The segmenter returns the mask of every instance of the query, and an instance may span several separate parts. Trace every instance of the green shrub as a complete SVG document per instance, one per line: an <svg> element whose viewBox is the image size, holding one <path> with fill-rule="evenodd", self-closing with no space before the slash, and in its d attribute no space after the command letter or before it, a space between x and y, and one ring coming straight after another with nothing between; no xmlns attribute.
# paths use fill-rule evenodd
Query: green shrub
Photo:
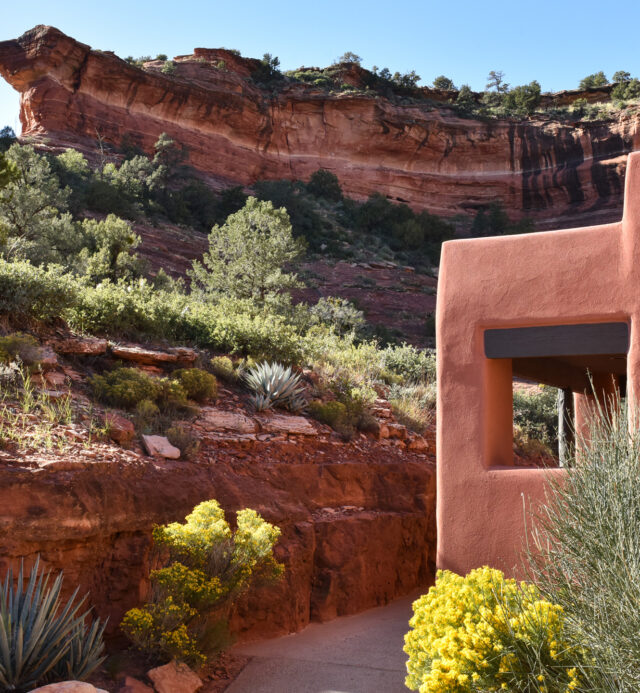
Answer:
<svg viewBox="0 0 640 693"><path fill-rule="evenodd" d="M32 265L27 261L10 262L0 259L0 312L22 318L33 318L49 321L65 316L67 310L76 305L79 295L79 286L70 275L65 275L61 267L51 267L46 270Z"/></svg>
<svg viewBox="0 0 640 693"><path fill-rule="evenodd" d="M241 299L251 299L260 303L300 285L295 274L284 271L285 266L290 266L300 255L303 249L302 244L293 238L290 220L286 209L276 209L271 202L249 197L244 207L228 217L224 224L214 226L209 236L209 249L202 257L202 261L194 261L191 269L188 273L198 291L209 297L228 296Z"/></svg>
<svg viewBox="0 0 640 693"><path fill-rule="evenodd" d="M188 429L183 426L171 426L166 432L166 436L170 443L176 447L181 451L181 456L185 458L191 457L197 453L200 447L200 440Z"/></svg>
<svg viewBox="0 0 640 693"><path fill-rule="evenodd" d="M347 412L346 406L342 403L334 400L324 403L320 401L316 400L309 403L308 408L308 412L312 417L321 422L334 428L343 424L346 418Z"/></svg>
<svg viewBox="0 0 640 693"><path fill-rule="evenodd" d="M157 388L157 393L156 400L161 410L166 411L168 410L179 411L187 405L187 393L184 387L180 381L164 377L156 379L155 383Z"/></svg>
<svg viewBox="0 0 640 693"><path fill-rule="evenodd" d="M147 400L153 402L161 395L161 388L158 381L139 369L135 368L119 367L103 375L95 375L90 380L90 384L96 397L110 405L127 409L133 409L141 402Z"/></svg>
<svg viewBox="0 0 640 693"><path fill-rule="evenodd" d="M63 577L60 572L50 586L37 558L27 582L21 565L16 582L11 567L0 585L0 685L4 691L26 691L47 683L72 679L84 680L102 663L104 647L102 639L104 625L97 621L86 623L87 612L80 612L84 599L74 604L78 589L65 605L60 601Z"/></svg>
<svg viewBox="0 0 640 693"><path fill-rule="evenodd" d="M513 394L513 412L514 426L522 442L531 441L538 441L547 448L548 453L557 452L558 438L557 388L542 386L539 390L527 391L515 390Z"/></svg>
<svg viewBox="0 0 640 693"><path fill-rule="evenodd" d="M429 428L435 418L436 402L436 392L435 383L427 385L422 384L405 386L392 386L389 395L389 401L397 421L416 433L422 434Z"/></svg>
<svg viewBox="0 0 640 693"><path fill-rule="evenodd" d="M320 298L316 304L312 306L309 312L314 323L323 323L333 328L339 334L344 334L352 331L356 332L364 326L365 322L363 311L358 310L352 302L346 299L331 296Z"/></svg>
<svg viewBox="0 0 640 693"><path fill-rule="evenodd" d="M375 422L371 414L371 408L378 394L369 386L355 384L347 375L339 375L330 380L327 385L337 402L344 407L344 414L330 425L346 439L351 439L357 430L369 431L373 429Z"/></svg>
<svg viewBox="0 0 640 693"><path fill-rule="evenodd" d="M130 338L166 338L181 342L193 342L199 346L229 353L251 354L255 357L275 358L290 363L301 360L305 351L299 332L286 318L248 300L222 299L216 302L203 302L180 293L154 290L152 285L142 280L133 284L103 282L95 288L88 288L82 292L77 303L68 313L71 326L85 332L126 336Z"/></svg>
<svg viewBox="0 0 640 693"><path fill-rule="evenodd" d="M313 195L317 197L321 197L331 201L338 202L342 199L342 190L340 186L339 181L336 175L324 169L319 169L312 174L309 181L306 186L308 191Z"/></svg>
<svg viewBox="0 0 640 693"><path fill-rule="evenodd" d="M215 376L227 382L232 383L236 382L238 379L238 374L231 359L227 356L215 356L210 361L210 366Z"/></svg>
<svg viewBox="0 0 640 693"><path fill-rule="evenodd" d="M434 352L425 350L404 343L398 346L390 346L382 351L382 362L385 369L401 377L406 383L436 382L436 361Z"/></svg>
<svg viewBox="0 0 640 693"><path fill-rule="evenodd" d="M148 399L143 399L136 404L135 411L135 418L136 428L145 433L149 433L156 429L155 424L160 414L160 410L156 403Z"/></svg>
<svg viewBox="0 0 640 693"><path fill-rule="evenodd" d="M635 78L622 81L613 88L611 94L612 99L619 101L631 100L640 97L640 80Z"/></svg>
<svg viewBox="0 0 640 693"><path fill-rule="evenodd" d="M0 361L9 362L18 358L25 364L29 366L36 365L42 357L42 351L38 341L31 335L23 333L13 333L0 338Z"/></svg>
<svg viewBox="0 0 640 693"><path fill-rule="evenodd" d="M250 587L257 576L271 580L280 579L284 569L273 557L273 548L280 534L280 529L264 521L255 511L248 509L237 511L235 532L231 529L217 500L200 503L182 524L177 523L156 527L153 533L155 547L165 559L164 567L151 572L152 593L149 601L142 607L129 610L121 623L123 631L139 649L160 660L178 659L196 665L204 663L217 649L212 636L221 632L220 624L226 624L231 604Z"/></svg>
<svg viewBox="0 0 640 693"><path fill-rule="evenodd" d="M215 376L203 370L196 368L180 369L173 372L172 377L178 380L182 386L188 398L192 399L198 402L204 402L210 399L216 400L218 391L217 382Z"/></svg>

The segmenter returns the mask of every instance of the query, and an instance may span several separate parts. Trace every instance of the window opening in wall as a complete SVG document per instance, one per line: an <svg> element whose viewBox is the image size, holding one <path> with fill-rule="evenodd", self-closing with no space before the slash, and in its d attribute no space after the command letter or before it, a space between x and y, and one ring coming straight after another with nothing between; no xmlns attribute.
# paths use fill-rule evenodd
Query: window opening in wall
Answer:
<svg viewBox="0 0 640 693"><path fill-rule="evenodd" d="M490 466L542 466L565 465L569 461L574 432L580 430L589 405L597 397L604 405L613 394L624 398L626 390L627 355L629 340L629 330L627 322L612 322L496 329L486 330L484 336L485 354L487 358L488 416L491 422L487 439L487 461ZM512 454L506 438L511 434Z"/></svg>

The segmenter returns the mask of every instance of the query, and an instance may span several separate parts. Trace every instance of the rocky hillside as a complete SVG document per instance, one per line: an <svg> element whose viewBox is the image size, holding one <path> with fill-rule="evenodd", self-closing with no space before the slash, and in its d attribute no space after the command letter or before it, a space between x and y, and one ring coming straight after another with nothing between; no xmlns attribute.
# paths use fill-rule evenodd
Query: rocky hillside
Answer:
<svg viewBox="0 0 640 693"><path fill-rule="evenodd" d="M10 432L4 423L0 434L0 571L24 558L29 563L38 553L48 568L64 570L68 591L79 584L101 616L110 616L109 633L115 635L123 613L146 595L151 528L156 524L181 520L200 501L215 497L228 513L249 506L283 529L276 556L287 566L283 582L256 592L240 603L233 619L234 632L252 638L297 631L313 620L325 620L380 604L430 582L435 558L435 473L433 429L422 438L397 423L384 396L375 405L376 426L346 442L329 427L300 415L255 412L245 388L220 383L217 398L203 403L180 424L188 431L185 452L169 444L165 437L144 436L132 414L103 406L88 387L88 377L120 363L160 377L178 366L189 368L200 355L192 349L116 343L96 338L77 338L60 329L41 333L40 374L35 375L16 401L5 395L0 420L13 422ZM27 403L24 392L34 393Z"/></svg>
<svg viewBox="0 0 640 693"><path fill-rule="evenodd" d="M420 99L390 98L361 88L361 68L346 69L342 79L354 89L333 93L310 84L287 82L274 90L264 88L251 78L260 63L223 50L195 49L193 55L176 57L169 75L161 71L162 63L146 64L144 71L108 52L96 51L51 27L39 26L15 40L0 42L0 73L21 95L22 134L51 147L73 146L95 153L96 137L119 148L125 140L149 152L162 131L190 149L190 163L216 185L251 184L259 179L306 179L320 167L336 173L345 193L360 200L377 191L393 199L446 216L472 211L500 199L511 217L531 216L541 228L607 221L620 216L626 153L640 147L638 110L629 108L607 121L574 123L538 116L529 120L460 118L434 89Z"/></svg>

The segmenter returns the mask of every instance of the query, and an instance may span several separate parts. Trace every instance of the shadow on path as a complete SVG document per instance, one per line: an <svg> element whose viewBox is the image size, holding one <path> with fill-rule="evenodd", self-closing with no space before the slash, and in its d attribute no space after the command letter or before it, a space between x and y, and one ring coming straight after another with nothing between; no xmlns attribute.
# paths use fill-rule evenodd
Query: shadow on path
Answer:
<svg viewBox="0 0 640 693"><path fill-rule="evenodd" d="M389 605L373 609L354 616L342 617L324 624L312 624L300 633L258 643L240 646L234 651L253 658L225 693L407 693L408 689L404 686L406 656L402 650L404 634L408 631L408 621L412 614L411 605L421 592L411 596L399 599Z"/></svg>

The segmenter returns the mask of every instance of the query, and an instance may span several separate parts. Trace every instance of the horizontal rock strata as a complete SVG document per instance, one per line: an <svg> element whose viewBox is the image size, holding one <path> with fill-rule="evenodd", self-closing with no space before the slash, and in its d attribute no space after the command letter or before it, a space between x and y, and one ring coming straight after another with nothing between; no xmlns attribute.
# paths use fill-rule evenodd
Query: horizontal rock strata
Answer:
<svg viewBox="0 0 640 693"><path fill-rule="evenodd" d="M307 179L320 166L336 173L346 193L361 200L374 191L445 216L472 210L499 199L513 217L531 216L542 226L593 224L620 216L626 153L639 148L638 112L631 108L609 122L556 122L551 119L483 121L460 117L448 108L406 99L391 100L372 93L329 94L309 85L291 84L276 92L260 89L248 78L258 63L222 50L197 49L193 55L177 57L174 75L161 74L159 62L142 71L110 53L94 50L51 27L37 26L16 40L0 42L0 73L21 95L22 134L51 147L75 146L95 154L97 132L103 141L119 147L125 140L150 153L159 134L165 132L190 149L190 163L217 184L250 184L259 179ZM434 92L429 97L438 101L443 96Z"/></svg>

